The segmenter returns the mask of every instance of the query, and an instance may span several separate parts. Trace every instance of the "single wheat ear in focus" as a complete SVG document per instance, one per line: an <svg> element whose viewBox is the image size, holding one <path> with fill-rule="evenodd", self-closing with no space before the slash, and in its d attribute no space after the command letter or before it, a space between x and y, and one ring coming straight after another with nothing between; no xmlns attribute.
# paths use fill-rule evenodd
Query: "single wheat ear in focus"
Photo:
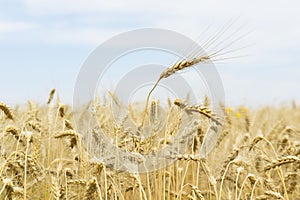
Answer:
<svg viewBox="0 0 300 200"><path fill-rule="evenodd" d="M172 66L168 68L160 74L159 78L158 79L148 94L146 100L146 105L143 116L141 126L143 126L144 122L147 112L149 101L150 97L152 93L155 89L160 81L165 78L167 78L177 72L181 71L199 63L202 63L210 60L210 57L208 56L200 56L199 58L187 59L180 60L180 61L176 63Z"/></svg>
<svg viewBox="0 0 300 200"><path fill-rule="evenodd" d="M228 57L227 55L240 50L246 47L237 48L233 48L233 45L244 37L250 33L248 32L239 36L235 35L241 31L240 29L233 33L229 33L228 31L237 21L233 19L218 32L211 37L210 37L203 43L202 47L204 48L205 52L200 52L196 49L192 50L189 56L181 59L173 65L169 67L164 71L160 75L156 82L147 95L146 100L145 108L143 112L142 119L139 129L141 129L144 125L145 119L147 114L149 101L151 95L158 85L161 80L170 76L182 70L191 68L191 67L201 63L205 63L230 59L241 57L241 56Z"/></svg>
<svg viewBox="0 0 300 200"><path fill-rule="evenodd" d="M13 120L14 118L12 113L9 107L5 104L1 102L0 103L0 110L2 110L8 119L9 119Z"/></svg>

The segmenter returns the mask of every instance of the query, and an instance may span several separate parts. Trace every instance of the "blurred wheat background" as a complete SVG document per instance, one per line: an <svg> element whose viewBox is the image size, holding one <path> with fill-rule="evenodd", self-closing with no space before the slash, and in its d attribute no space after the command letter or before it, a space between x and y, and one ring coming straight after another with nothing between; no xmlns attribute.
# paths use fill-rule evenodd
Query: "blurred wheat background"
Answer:
<svg viewBox="0 0 300 200"><path fill-rule="evenodd" d="M174 163L157 171L139 174L132 174L116 170L100 162L95 162L82 143L81 138L75 127L72 109L55 98L55 90L52 90L47 104L39 104L29 101L27 105L10 108L1 102L0 127L1 138L0 199L7 199L299 199L300 193L300 129L299 125L300 117L300 109L296 103L286 106L278 107L248 108L244 106L224 109L226 118L223 130L215 148L206 158L199 158L199 149L205 136L205 122L208 118L199 115L203 123L197 126L197 133L193 138L191 145L186 154L176 155ZM168 139L175 134L180 111L176 104L170 104L164 111L168 115L172 114L164 128L149 138L144 140L126 132L126 118L119 127L113 120L111 111L107 104L99 104L99 101L110 102L103 99L99 99L87 105L80 112L82 123L76 125L89 130L89 134L95 134L84 117L89 108L93 108L93 113L98 120L99 125L107 137L111 138L116 146L127 151L143 153L149 153L168 145ZM143 112L135 112L133 107L127 117L133 121L142 120ZM160 114L153 110L149 117ZM206 98L207 108L209 108L209 102Z"/></svg>

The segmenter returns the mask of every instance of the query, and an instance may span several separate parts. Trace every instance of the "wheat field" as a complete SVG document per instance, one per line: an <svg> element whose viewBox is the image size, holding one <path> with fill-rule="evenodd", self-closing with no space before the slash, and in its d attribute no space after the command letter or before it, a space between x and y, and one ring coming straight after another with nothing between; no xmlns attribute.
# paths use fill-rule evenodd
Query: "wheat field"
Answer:
<svg viewBox="0 0 300 200"><path fill-rule="evenodd" d="M150 121L162 112L164 116L169 116L164 127L160 129L152 136L146 139L127 134L126 129L128 117L137 126L145 118L144 112L139 112L132 106L128 107L129 112L120 124L116 124L112 119L108 103L105 99L98 99L91 102L80 110L75 112L71 107L60 102L58 95L55 101L55 90L51 90L48 101L44 104L38 104L31 101L24 105L18 105L10 108L4 103L0 104L0 134L1 139L0 148L1 156L0 165L0 199L107 199L145 199L149 200L170 199L295 199L300 199L300 107L295 103L278 107L249 108L245 106L224 108L225 120L221 134L212 152L205 158L199 158L199 149L205 136L206 122L211 121L214 117L209 110L209 99L204 100L206 116L199 112L198 116L202 123L196 127L197 131L188 150L185 154L175 156L172 164L158 170L145 173L130 173L114 169L104 163L95 161L81 140L81 134L78 130L79 126L86 129L89 134L95 134L85 119L86 113L91 108L102 130L113 142L118 148L129 151L147 154L157 150L168 144L168 138L176 135L177 127L180 122L178 101L172 102L162 111L156 108L157 103L153 100L148 109L150 114L145 117ZM75 114L80 116L79 124L74 118Z"/></svg>

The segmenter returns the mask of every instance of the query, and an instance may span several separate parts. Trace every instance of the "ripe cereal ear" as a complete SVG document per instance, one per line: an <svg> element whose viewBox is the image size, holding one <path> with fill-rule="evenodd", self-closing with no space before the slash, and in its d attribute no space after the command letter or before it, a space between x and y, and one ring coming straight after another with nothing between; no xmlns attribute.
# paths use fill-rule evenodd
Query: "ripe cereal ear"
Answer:
<svg viewBox="0 0 300 200"><path fill-rule="evenodd" d="M47 104L50 104L52 102L54 95L56 91L56 89L52 89L49 94L49 95L48 99Z"/></svg>
<svg viewBox="0 0 300 200"><path fill-rule="evenodd" d="M14 120L13 114L12 113L9 107L5 104L1 102L0 103L0 110L2 110L8 119Z"/></svg>

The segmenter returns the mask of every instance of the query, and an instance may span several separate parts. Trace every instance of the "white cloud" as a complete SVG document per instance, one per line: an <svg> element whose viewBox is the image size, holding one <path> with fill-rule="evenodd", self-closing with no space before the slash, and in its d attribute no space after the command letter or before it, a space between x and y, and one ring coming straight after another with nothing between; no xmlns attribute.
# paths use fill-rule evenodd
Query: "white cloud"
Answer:
<svg viewBox="0 0 300 200"><path fill-rule="evenodd" d="M36 27L36 25L32 23L24 22L5 21L0 21L0 33L10 32L21 31L31 29L35 27Z"/></svg>
<svg viewBox="0 0 300 200"><path fill-rule="evenodd" d="M102 1L100 0L75 0L77 1L69 0L23 0L26 7L37 14L55 14L84 13L97 12L101 11L118 13L119 12L134 12L142 14L147 14L146 11L151 11L153 18L172 14L182 18L196 16L201 16L207 18L211 17L236 16L245 15L252 19L271 19L275 17L284 19L288 16L294 15L294 17L297 17L298 9L300 5L299 1L295 0L279 1L266 0L266 1L255 0L249 1L229 0L225 1L211 0L202 1L196 0L191 0L187 2L184 2L180 0L166 1L154 0L150 1L130 0L125 1L119 0ZM199 20L194 18L190 18L190 21ZM171 19L170 22L175 21Z"/></svg>
<svg viewBox="0 0 300 200"><path fill-rule="evenodd" d="M86 41L87 44L100 41L97 37L99 32L112 32L113 35L120 33L120 28L114 29L109 25L123 27L128 23L127 30L138 28L142 26L147 27L167 28L191 36L198 36L206 26L221 27L233 17L241 16L241 23L248 23L248 28L255 30L255 35L246 39L251 43L259 46L258 48L262 50L280 46L299 46L300 40L298 36L300 33L300 27L295 24L300 24L300 16L297 9L300 7L300 2L295 0L279 1L263 1L255 0L242 2L238 0L219 1L215 0L206 1L192 0L184 3L180 0L166 1L155 0L151 1L129 0L125 1L115 0L110 1L90 0L89 1L83 0L23 0L24 4L30 12L36 15L47 15L51 16L56 15L80 14L75 24L76 27L66 27L56 32L62 35L55 34L51 39L63 42L63 37L69 43L71 38L75 38L74 43ZM81 27L83 24L89 27ZM66 36L70 34L70 39ZM143 21L139 21L142 17Z"/></svg>
<svg viewBox="0 0 300 200"><path fill-rule="evenodd" d="M117 31L109 30L111 29L90 28L81 29L79 28L72 28L68 29L63 29L57 30L59 29L53 30L43 31L42 35L43 35L42 41L46 43L51 43L51 44L55 43L62 44L69 44L90 45L96 45L100 44L111 37L116 34ZM121 29L120 32L122 32Z"/></svg>
<svg viewBox="0 0 300 200"><path fill-rule="evenodd" d="M26 6L32 11L37 14L41 14L74 13L84 13L88 12L111 11L136 11L140 9L146 8L145 2L137 0L120 1L116 0L107 1L91 0L87 1L83 0L75 0L77 1L69 0L42 0L44 1L36 0L23 0Z"/></svg>

